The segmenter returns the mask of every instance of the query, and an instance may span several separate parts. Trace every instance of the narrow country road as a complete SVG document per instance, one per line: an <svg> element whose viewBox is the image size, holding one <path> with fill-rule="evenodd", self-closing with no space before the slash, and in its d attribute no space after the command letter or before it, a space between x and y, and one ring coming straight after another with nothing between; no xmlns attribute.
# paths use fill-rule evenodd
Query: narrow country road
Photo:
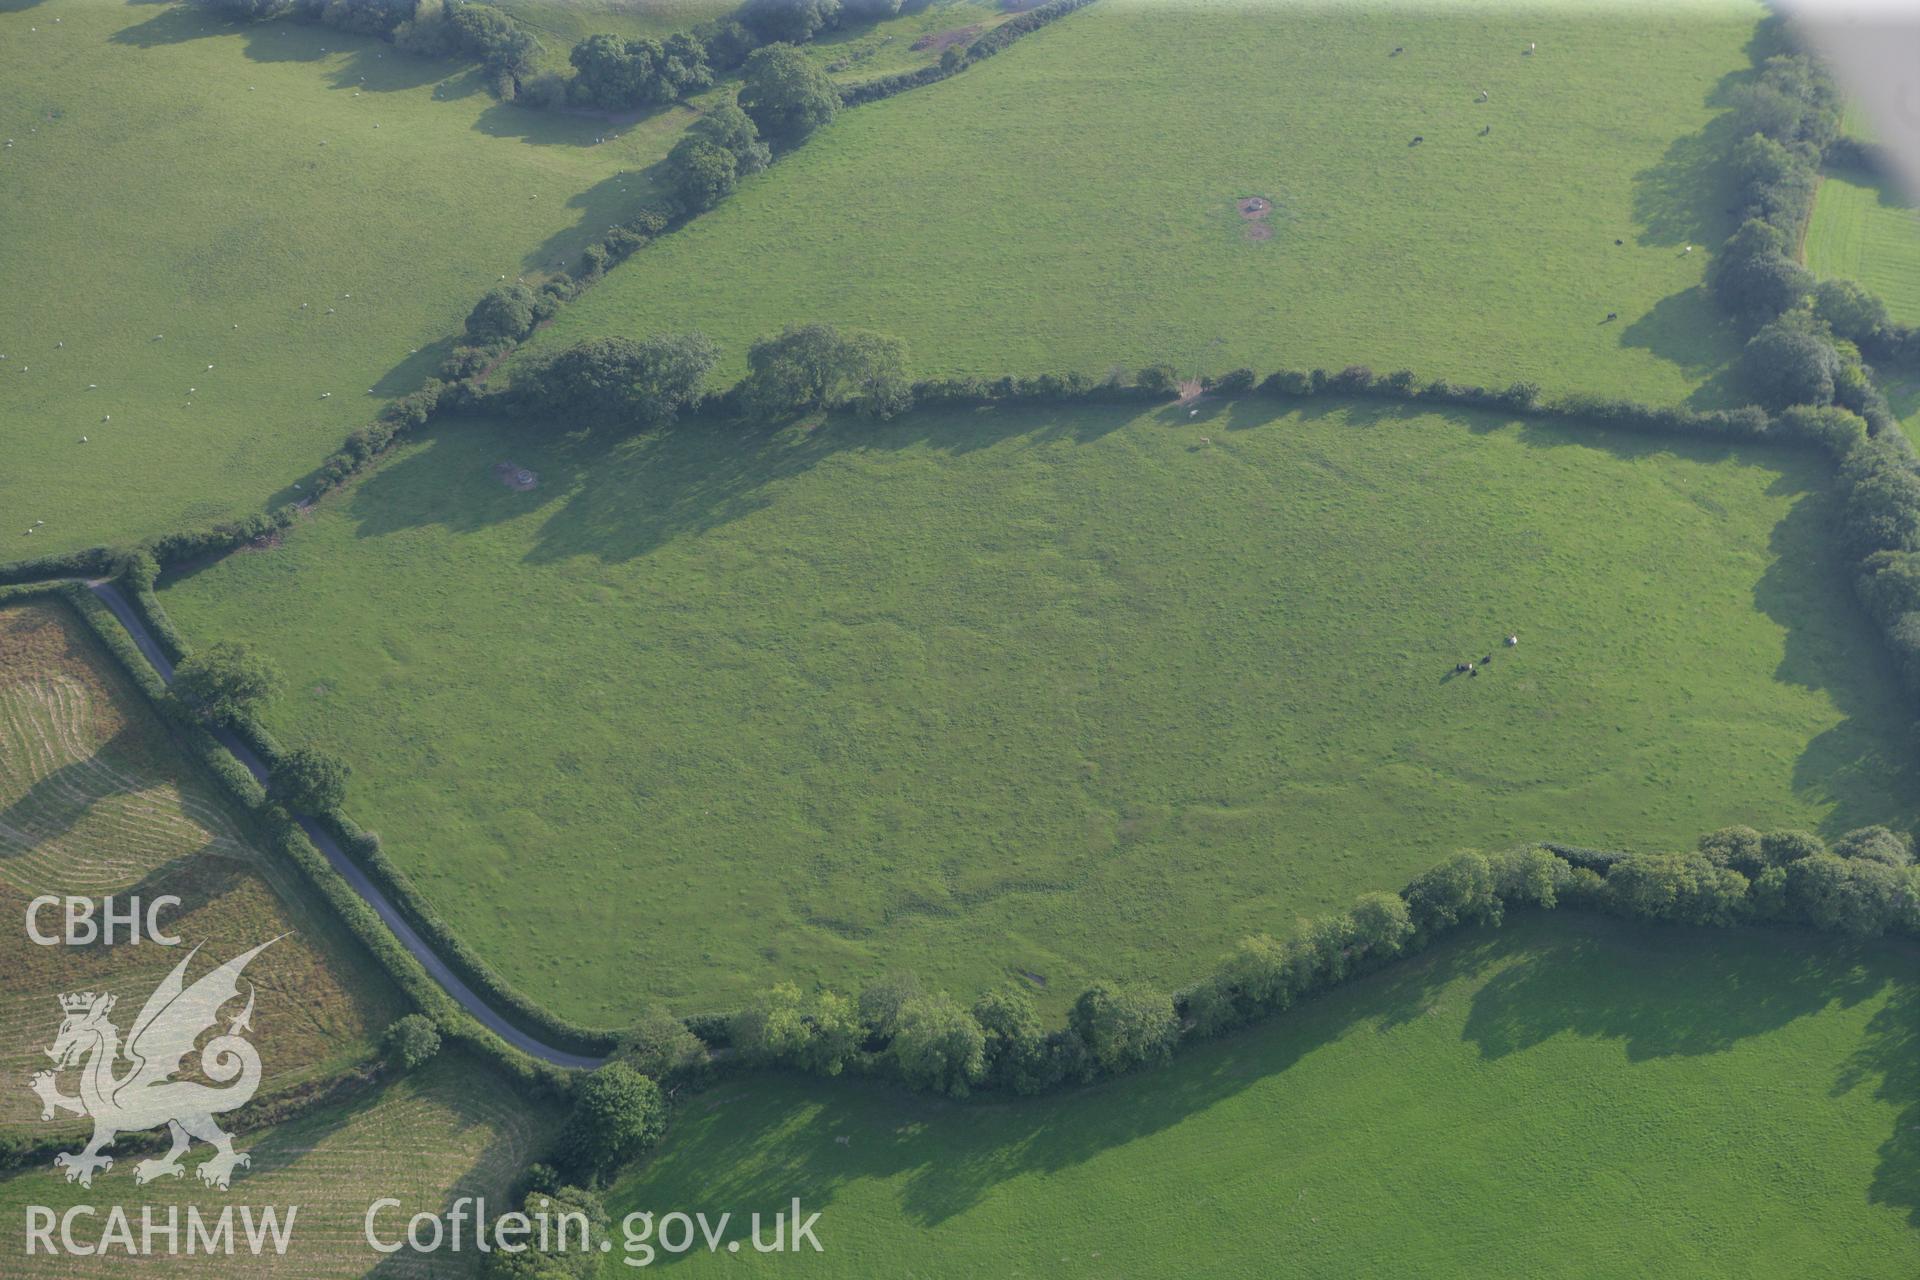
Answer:
<svg viewBox="0 0 1920 1280"><path fill-rule="evenodd" d="M508 1043L530 1055L562 1067L592 1069L606 1060L565 1052L536 1039L512 1024L474 992L442 959L416 931L379 887L347 856L331 834L305 815L295 814L296 820L317 848L359 896L364 899L434 980L474 1017ZM163 680L170 684L174 676L173 664L124 597L110 581L88 581L88 588L110 609ZM266 766L251 749L225 728L214 728L215 737L264 785L269 778Z"/></svg>

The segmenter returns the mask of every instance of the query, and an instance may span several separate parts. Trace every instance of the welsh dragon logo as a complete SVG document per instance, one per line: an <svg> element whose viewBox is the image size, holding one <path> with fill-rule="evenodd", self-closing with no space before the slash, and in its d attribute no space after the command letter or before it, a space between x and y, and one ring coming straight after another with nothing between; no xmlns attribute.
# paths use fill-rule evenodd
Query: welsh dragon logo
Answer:
<svg viewBox="0 0 1920 1280"><path fill-rule="evenodd" d="M249 982L245 1008L200 1049L199 1066L205 1076L223 1087L173 1078L204 1032L218 1025L221 1007L238 997L241 971L275 938L224 963L188 986L183 977L198 948L183 959L149 996L122 1046L118 1029L108 1017L117 1002L112 994L74 993L59 997L64 1019L48 1055L57 1065L33 1075L30 1086L43 1102L42 1120L51 1120L58 1109L93 1118L95 1131L83 1151L56 1154L54 1166L65 1170L66 1180L90 1187L94 1173L111 1169L112 1157L101 1153L121 1134L167 1126L173 1146L162 1158L140 1160L134 1172L138 1185L163 1176L183 1177L180 1161L194 1138L211 1145L216 1152L195 1170L200 1181L225 1191L236 1167L249 1164L248 1154L234 1151L231 1138L212 1119L251 1100L262 1078L259 1054L243 1034L250 1031L255 997ZM62 1093L58 1081L60 1072L79 1067L78 1097ZM131 1065L120 1075L114 1073L122 1056Z"/></svg>

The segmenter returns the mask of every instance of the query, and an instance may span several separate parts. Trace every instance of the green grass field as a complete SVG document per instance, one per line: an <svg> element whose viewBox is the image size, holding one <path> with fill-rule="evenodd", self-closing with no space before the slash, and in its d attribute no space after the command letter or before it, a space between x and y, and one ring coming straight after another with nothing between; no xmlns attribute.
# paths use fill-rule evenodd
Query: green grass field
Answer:
<svg viewBox="0 0 1920 1280"><path fill-rule="evenodd" d="M1485 4L1436 12L1354 5L1291 7L1101 0L955 79L850 114L697 223L628 263L550 327L537 346L699 326L729 346L725 371L741 370L748 341L793 322L820 318L903 336L923 374L1092 371L1165 359L1187 370L1363 363L1473 381L1515 380L1662 402L1723 397L1717 374L1738 346L1699 286L1708 246L1729 231L1716 115L1724 78L1745 71L1756 7L1530 10ZM1270 198L1269 239L1255 240L1235 201Z"/></svg>
<svg viewBox="0 0 1920 1280"><path fill-rule="evenodd" d="M97 1176L91 1191L67 1184L56 1170L35 1168L0 1179L0 1214L19 1224L27 1205L45 1205L60 1213L77 1202L99 1206L101 1216L79 1229L99 1231L108 1205L121 1204L132 1217L137 1240L143 1203L164 1223L168 1206L197 1206L203 1215L215 1216L229 1203L253 1208L299 1206L291 1246L283 1258L254 1259L246 1252L147 1264L171 1274L228 1277L284 1276L331 1280L349 1276L406 1277L473 1276L480 1260L468 1235L465 1253L379 1255L364 1242L362 1221L375 1198L394 1197L402 1202L377 1220L382 1240L404 1234L407 1218L416 1212L443 1213L459 1196L485 1196L493 1213L504 1212L509 1188L529 1160L539 1155L558 1119L548 1108L528 1104L482 1068L449 1055L419 1072L350 1103L320 1109L278 1126L238 1137L235 1146L253 1157L225 1195L210 1193L192 1177L161 1179L135 1189L132 1156ZM51 1278L127 1275L128 1259L118 1252L104 1257L36 1258L22 1274ZM196 1166L207 1152L197 1144L182 1164ZM185 1250L186 1226L182 1216L180 1250Z"/></svg>
<svg viewBox="0 0 1920 1280"><path fill-rule="evenodd" d="M1823 175L1805 237L1804 254L1807 266L1819 276L1855 280L1884 300L1893 319L1908 324L1920 323L1920 210L1901 196L1891 180L1859 173L1828 172Z"/></svg>
<svg viewBox="0 0 1920 1280"><path fill-rule="evenodd" d="M469 307L502 274L536 273L566 261L646 196L634 173L663 155L691 113L664 111L598 146L605 122L501 106L482 91L477 73L315 25L286 22L231 28L189 6L56 0L0 10L0 132L14 144L0 153L0 275L8 289L0 336L0 420L7 424L6 466L0 468L0 560L152 535L299 496L288 487L391 396L414 388L436 366Z"/></svg>
<svg viewBox="0 0 1920 1280"><path fill-rule="evenodd" d="M685 1010L725 1006L777 976L846 983L896 965L968 994L1014 971L1041 976L1056 1006L1099 977L1189 978L1238 937L1403 881L1453 849L1540 838L1629 847L1676 846L1732 821L1842 829L1910 818L1915 769L1904 706L1830 543L1827 470L1811 454L1718 450L1368 407L1288 413L1250 401L1190 424L1184 410L920 414L882 428L840 421L763 440L695 426L606 448L543 439L539 428L451 422L293 529L280 549L234 556L162 592L187 637L252 640L285 665L294 690L270 716L277 735L343 752L357 770L349 805L464 936L526 992L564 1015L606 1023L656 995ZM491 475L503 459L538 471L540 488L516 495ZM1498 652L1486 677L1448 678L1453 663Z"/></svg>
<svg viewBox="0 0 1920 1280"><path fill-rule="evenodd" d="M1181 1056L1170 1069L1039 1102L974 1106L887 1095L859 1083L761 1082L728 1086L683 1107L659 1156L615 1186L612 1211L772 1213L796 1196L815 1212L824 1254L687 1256L674 1274L1146 1277L1187 1274L1227 1277L1706 1277L1895 1276L1911 1273L1920 1216L1920 1079L1914 1056L1920 1021L1909 946L1848 949L1829 940L1768 933L1671 933L1567 917L1509 923L1297 1009L1271 1027ZM602 1276L630 1274L613 1255Z"/></svg>

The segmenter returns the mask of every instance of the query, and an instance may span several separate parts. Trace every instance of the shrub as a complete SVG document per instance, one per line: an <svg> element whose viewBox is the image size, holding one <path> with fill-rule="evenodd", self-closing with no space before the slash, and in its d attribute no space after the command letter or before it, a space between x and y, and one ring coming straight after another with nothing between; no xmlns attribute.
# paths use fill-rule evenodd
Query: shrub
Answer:
<svg viewBox="0 0 1920 1280"><path fill-rule="evenodd" d="M285 680L278 667L266 656L243 642L219 641L188 656L178 664L169 697L190 717L209 723L229 725L256 714L284 690Z"/></svg>
<svg viewBox="0 0 1920 1280"><path fill-rule="evenodd" d="M1912 836L1902 833L1896 833L1883 826L1870 826L1848 832L1833 847L1833 854L1846 859L1872 861L1898 868L1912 865L1914 857Z"/></svg>
<svg viewBox="0 0 1920 1280"><path fill-rule="evenodd" d="M537 39L515 23L511 17L491 4L461 3L449 6L446 17L448 41L456 50L479 60L491 85L499 96L510 97L516 88L516 78L532 74L542 48Z"/></svg>
<svg viewBox="0 0 1920 1280"><path fill-rule="evenodd" d="M615 1050L616 1057L644 1075L671 1084L687 1083L698 1087L707 1081L711 1068L707 1046L681 1021L658 1004L649 1004Z"/></svg>
<svg viewBox="0 0 1920 1280"><path fill-rule="evenodd" d="M515 1251L497 1247L486 1253L479 1272L487 1280L588 1280L599 1272L601 1258L589 1242L611 1238L609 1215L599 1195L574 1186L549 1187L547 1177L534 1178L529 1169L529 1187L521 1207L523 1218L550 1225L551 1231L532 1231L523 1239L514 1240ZM581 1240L580 1221L585 1222L587 1242Z"/></svg>
<svg viewBox="0 0 1920 1280"><path fill-rule="evenodd" d="M389 36L397 27L414 16L414 0L326 0L319 10L320 21L328 25L355 34L379 37Z"/></svg>
<svg viewBox="0 0 1920 1280"><path fill-rule="evenodd" d="M1874 860L1849 860L1822 852L1796 861L1786 868L1786 895L1789 905L1816 927L1867 937L1880 935L1911 906L1914 886L1902 869Z"/></svg>
<svg viewBox="0 0 1920 1280"><path fill-rule="evenodd" d="M1171 365L1160 363L1143 367L1136 376L1135 384L1141 391L1156 396L1167 396L1177 394L1179 387L1178 373Z"/></svg>
<svg viewBox="0 0 1920 1280"><path fill-rule="evenodd" d="M1370 961L1379 962L1398 955L1415 934L1407 903L1398 894L1375 892L1362 895L1349 914L1353 922L1353 946Z"/></svg>
<svg viewBox="0 0 1920 1280"><path fill-rule="evenodd" d="M381 1041L382 1055L390 1067L403 1072L411 1072L431 1060L441 1048L441 1037L432 1020L415 1012L397 1019L386 1028Z"/></svg>
<svg viewBox="0 0 1920 1280"><path fill-rule="evenodd" d="M1855 282L1846 280L1823 280L1814 288L1814 312L1838 337L1858 343L1870 341L1891 323L1884 302Z"/></svg>
<svg viewBox="0 0 1920 1280"><path fill-rule="evenodd" d="M1232 397L1246 394L1253 389L1256 379L1256 373L1251 368L1237 368L1209 381L1208 389L1223 396Z"/></svg>
<svg viewBox="0 0 1920 1280"><path fill-rule="evenodd" d="M287 752L275 762L271 772L270 794L292 810L315 813L336 808L343 802L351 769L344 761L323 751L303 747Z"/></svg>
<svg viewBox="0 0 1920 1280"><path fill-rule="evenodd" d="M1622 860L1610 869L1605 880L1617 905L1628 913L1646 918L1701 925L1724 925L1732 923L1743 906L1749 884L1747 877L1698 853L1644 854Z"/></svg>
<svg viewBox="0 0 1920 1280"><path fill-rule="evenodd" d="M1496 891L1491 865L1485 855L1468 851L1455 854L1446 861L1415 878L1403 894L1409 906L1411 921L1423 935L1429 935L1466 923L1499 923L1503 914L1501 899Z"/></svg>

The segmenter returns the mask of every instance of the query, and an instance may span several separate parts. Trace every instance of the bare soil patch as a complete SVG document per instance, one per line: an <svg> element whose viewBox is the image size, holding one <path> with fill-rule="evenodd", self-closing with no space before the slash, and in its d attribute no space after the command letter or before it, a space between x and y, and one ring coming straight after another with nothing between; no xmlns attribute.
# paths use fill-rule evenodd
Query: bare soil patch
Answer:
<svg viewBox="0 0 1920 1280"><path fill-rule="evenodd" d="M494 477L511 490L518 492L527 492L537 487L539 480L537 473L510 461L503 461L495 464L492 470Z"/></svg>
<svg viewBox="0 0 1920 1280"><path fill-rule="evenodd" d="M940 52L953 45L971 41L984 30L983 24L973 24L965 27L923 35L910 46L911 50L920 51L928 50Z"/></svg>
<svg viewBox="0 0 1920 1280"><path fill-rule="evenodd" d="M1247 196L1236 201L1236 210L1245 222L1247 239L1261 241L1272 238L1273 230L1267 219L1273 208L1271 200L1262 196Z"/></svg>

